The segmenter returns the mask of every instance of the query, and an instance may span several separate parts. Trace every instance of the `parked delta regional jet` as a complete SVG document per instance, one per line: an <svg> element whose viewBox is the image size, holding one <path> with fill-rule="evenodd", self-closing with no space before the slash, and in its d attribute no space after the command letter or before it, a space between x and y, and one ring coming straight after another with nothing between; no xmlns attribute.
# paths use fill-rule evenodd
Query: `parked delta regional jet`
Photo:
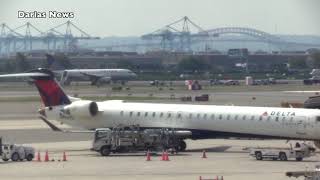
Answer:
<svg viewBox="0 0 320 180"><path fill-rule="evenodd" d="M134 103L117 100L112 100L100 102L78 99L70 99L56 81L52 72L46 69L38 69L26 73L2 75L0 77L23 77L27 76L33 79L42 99L45 107L39 110L40 117L48 121L57 120L63 123L88 129L93 129L105 127L113 127L117 125L139 125L143 128L173 128L192 131L192 139L216 138L235 137L265 138L303 140L312 140L319 149L320 147L320 110L314 109L285 108L267 107L222 106L208 105L161 104L155 103ZM185 146L185 142L181 139L181 146Z"/></svg>

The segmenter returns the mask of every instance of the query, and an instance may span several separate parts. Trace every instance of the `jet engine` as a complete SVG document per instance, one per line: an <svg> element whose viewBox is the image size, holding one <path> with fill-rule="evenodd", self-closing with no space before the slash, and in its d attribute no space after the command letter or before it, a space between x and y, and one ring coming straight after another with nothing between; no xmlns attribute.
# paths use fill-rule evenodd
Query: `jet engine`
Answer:
<svg viewBox="0 0 320 180"><path fill-rule="evenodd" d="M97 103L93 101L83 100L78 100L80 101L76 101L71 104L64 107L64 112L67 114L77 118L77 117L82 118L88 118L96 116L98 113L99 112Z"/></svg>
<svg viewBox="0 0 320 180"><path fill-rule="evenodd" d="M320 109L320 96L312 96L314 97L309 97L304 103L304 108L315 109Z"/></svg>

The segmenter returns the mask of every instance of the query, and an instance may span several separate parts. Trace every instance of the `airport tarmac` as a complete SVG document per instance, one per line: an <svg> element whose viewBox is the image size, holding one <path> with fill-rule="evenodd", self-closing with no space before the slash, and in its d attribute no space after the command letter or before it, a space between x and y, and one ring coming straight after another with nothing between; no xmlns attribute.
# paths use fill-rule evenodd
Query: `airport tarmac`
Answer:
<svg viewBox="0 0 320 180"><path fill-rule="evenodd" d="M56 160L55 162L0 162L0 166L5 167L0 169L0 178L5 179L108 179L114 179L118 180L127 179L147 180L151 179L162 180L196 180L201 176L205 178L214 178L218 175L231 180L264 180L275 179L284 180L289 178L285 177L285 172L298 170L313 169L314 165L318 164L319 156L313 157L302 162L290 161L286 162L274 161L258 161L249 157L247 152L243 151L244 147L261 146L288 146L284 140L232 140L222 139L200 140L187 140L188 151L175 156L170 156L170 162L160 161L160 157L152 157L152 161L148 162L143 154L116 155L109 157L102 157L90 150L92 134L72 134L53 132L37 117L37 110L42 104L37 100L19 102L17 98L13 101L0 101L0 136L4 136L5 141L32 145L42 152L43 159L45 150L50 151L50 156ZM257 106L279 106L282 101L303 101L315 93L296 93L284 92L288 87L270 91L231 91L228 86L226 91L188 91L184 90L174 91L155 92L153 96L168 97L174 92L177 97L210 93L210 101L204 104L227 104ZM12 97L33 96L37 96L36 90L29 87L26 94L19 88L15 91L9 89L0 91L0 98L7 98L7 94ZM96 96L103 95L102 90L96 90L92 88L81 90L78 86L75 91L72 86L67 92ZM150 102L186 103L178 100L158 99L159 100L144 100ZM136 90L134 96L147 96L152 90L140 91ZM63 151L67 151L68 162L57 162L62 156ZM201 159L202 149L207 149L207 159ZM115 96L126 96L127 92L111 92ZM63 128L69 129L73 127L63 125ZM200 102L187 102L198 104Z"/></svg>
<svg viewBox="0 0 320 180"><path fill-rule="evenodd" d="M200 176L207 179L213 179L217 176L222 176L227 180L268 180L272 179L283 180L288 179L285 175L285 171L309 170L313 169L314 165L318 164L319 156L312 157L301 162L291 161L284 162L267 160L263 161L257 161L253 158L249 157L247 152L243 151L242 149L249 146L285 146L285 141L279 141L275 140L271 141L235 140L218 140L199 140L195 141L189 140L187 142L189 151L170 156L170 161L161 161L159 156L152 156L150 161L146 161L145 154L132 154L112 155L108 157L102 157L97 153L89 151L90 141L39 143L31 144L42 152L43 159L45 150L49 150L49 158L56 160L52 162L0 162L0 166L5 167L0 169L1 179L8 179L75 179L110 179L121 180L125 179L144 180L148 180L152 179L159 180L198 180ZM59 162L64 151L66 151L68 162ZM201 158L202 154L202 149L207 149L207 159Z"/></svg>

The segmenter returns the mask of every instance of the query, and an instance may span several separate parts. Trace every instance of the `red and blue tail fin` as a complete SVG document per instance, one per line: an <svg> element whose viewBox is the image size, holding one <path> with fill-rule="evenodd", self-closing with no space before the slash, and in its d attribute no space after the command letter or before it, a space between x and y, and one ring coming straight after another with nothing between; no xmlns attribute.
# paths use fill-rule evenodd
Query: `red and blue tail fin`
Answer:
<svg viewBox="0 0 320 180"><path fill-rule="evenodd" d="M0 77L29 77L33 79L34 79L34 83L36 86L38 90L41 97L42 101L46 107L49 107L63 105L71 104L70 100L58 83L55 79L53 72L47 69L45 69L40 68L28 72L26 73L10 74L6 75L0 75Z"/></svg>

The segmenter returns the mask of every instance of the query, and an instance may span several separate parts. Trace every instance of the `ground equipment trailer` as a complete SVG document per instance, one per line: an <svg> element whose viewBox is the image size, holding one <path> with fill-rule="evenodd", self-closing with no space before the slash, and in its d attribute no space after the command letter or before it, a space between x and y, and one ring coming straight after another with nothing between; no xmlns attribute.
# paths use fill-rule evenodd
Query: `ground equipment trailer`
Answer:
<svg viewBox="0 0 320 180"><path fill-rule="evenodd" d="M146 151L148 150L152 151L171 150L174 152L182 151L186 148L186 144L183 140L191 136L191 132L189 131L169 129L141 129L137 126L133 126L129 127L117 127L112 129L106 128L102 128L96 129L93 144L91 150L99 152L103 156L107 156L111 153L132 152Z"/></svg>
<svg viewBox="0 0 320 180"><path fill-rule="evenodd" d="M19 145L13 144L3 144L2 142L2 138L0 138L0 154L3 161L7 161L11 159L13 161L22 161L25 159L28 161L32 161L34 157L35 153L35 152L34 148L26 146Z"/></svg>
<svg viewBox="0 0 320 180"><path fill-rule="evenodd" d="M250 151L250 156L252 156L256 158L256 160L270 159L275 160L287 161L289 159L295 159L298 161L302 161L303 159L304 158L309 157L314 155L315 148L312 147L304 143L296 143L296 145L293 149L291 145L290 148L267 148L269 147L261 148L252 148Z"/></svg>

